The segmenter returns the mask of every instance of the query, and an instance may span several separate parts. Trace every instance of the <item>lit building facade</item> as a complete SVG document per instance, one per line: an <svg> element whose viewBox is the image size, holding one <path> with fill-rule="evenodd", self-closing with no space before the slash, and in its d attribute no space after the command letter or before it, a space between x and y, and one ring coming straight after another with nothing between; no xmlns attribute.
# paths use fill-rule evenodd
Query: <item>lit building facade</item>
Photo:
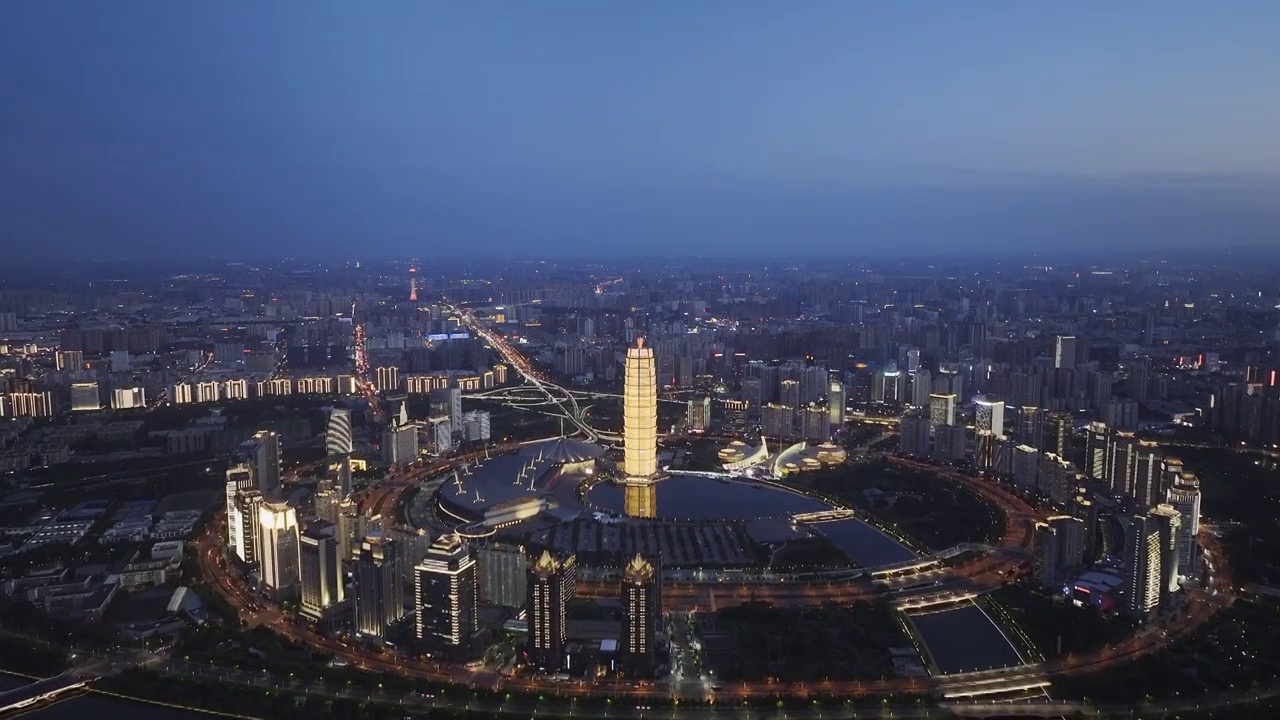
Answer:
<svg viewBox="0 0 1280 720"><path fill-rule="evenodd" d="M567 639L567 604L575 595L577 570L575 557L557 558L545 549L535 562L529 565L527 582L528 598L528 649L531 661L544 670L559 670L564 665L564 646Z"/></svg>
<svg viewBox="0 0 1280 720"><path fill-rule="evenodd" d="M259 491L270 500L278 496L281 485L281 465L279 435L273 430L260 430L239 446L238 453L245 461L253 465Z"/></svg>
<svg viewBox="0 0 1280 720"><path fill-rule="evenodd" d="M1063 335L1055 338L1054 367L1058 369L1072 369L1075 367L1076 349L1076 340L1075 336Z"/></svg>
<svg viewBox="0 0 1280 720"><path fill-rule="evenodd" d="M707 431L711 425L711 396L705 396L687 401L686 421L690 431L699 433Z"/></svg>
<svg viewBox="0 0 1280 720"><path fill-rule="evenodd" d="M843 427L845 421L846 395L844 386L838 379L831 379L828 386L826 399L829 416L829 427L837 430Z"/></svg>
<svg viewBox="0 0 1280 720"><path fill-rule="evenodd" d="M1193 473L1181 473L1168 492L1168 501L1181 515L1181 529L1178 541L1178 573L1183 579L1194 576L1198 568L1199 553L1198 538L1200 515L1201 494L1199 480Z"/></svg>
<svg viewBox="0 0 1280 720"><path fill-rule="evenodd" d="M636 346L628 349L624 369L624 463L623 468L625 487L624 514L634 517L654 517L656 513L656 491L655 484L658 479L657 454L657 381L653 348L645 347L643 338L638 338Z"/></svg>
<svg viewBox="0 0 1280 720"><path fill-rule="evenodd" d="M415 636L427 651L435 655L460 660L469 653L470 642L477 629L477 607L478 593L476 560L469 544L455 533L438 537L428 549L425 557L414 570Z"/></svg>
<svg viewBox="0 0 1280 720"><path fill-rule="evenodd" d="M325 441L327 453L331 455L343 455L351 453L353 449L352 424L350 410L336 408L329 411L327 420Z"/></svg>
<svg viewBox="0 0 1280 720"><path fill-rule="evenodd" d="M1002 436L1004 432L1004 413L1005 405L1003 401L993 400L981 396L975 399L975 429L979 432L983 432L996 436Z"/></svg>
<svg viewBox="0 0 1280 720"><path fill-rule="evenodd" d="M955 425L956 395L949 393L945 394L935 393L930 395L930 425L936 431L939 427Z"/></svg>
<svg viewBox="0 0 1280 720"><path fill-rule="evenodd" d="M355 559L355 629L358 634L376 638L384 637L389 626L402 618L404 614L402 584L396 576L396 544L379 533L366 536L361 543Z"/></svg>
<svg viewBox="0 0 1280 720"><path fill-rule="evenodd" d="M334 524L323 522L314 522L300 537L299 559L301 590L301 609L304 614L317 620L332 606L343 601L345 593L342 570L338 555L338 547L335 536L336 528Z"/></svg>
<svg viewBox="0 0 1280 720"><path fill-rule="evenodd" d="M99 387L97 382L85 382L81 383L72 383L71 388L71 411L95 411L100 409L101 405L100 400Z"/></svg>
<svg viewBox="0 0 1280 720"><path fill-rule="evenodd" d="M260 539L260 572L262 583L268 594L277 600L294 598L297 594L300 575L299 560L299 530L295 508L283 503L265 502L260 505L258 515Z"/></svg>
<svg viewBox="0 0 1280 720"><path fill-rule="evenodd" d="M479 577L480 600L488 604L512 608L522 607L527 602L527 583L528 563L524 546L494 543L479 548L477 554Z"/></svg>
<svg viewBox="0 0 1280 720"><path fill-rule="evenodd" d="M245 531L245 519L242 514L242 500L240 496L242 492L252 490L255 486L254 471L251 465L244 464L230 466L225 473L225 497L227 540L228 547L244 562L253 562L257 559L252 550L248 550L242 536ZM252 517L254 529L249 532L256 537L256 507Z"/></svg>
<svg viewBox="0 0 1280 720"><path fill-rule="evenodd" d="M634 677L652 677L656 663L656 637L661 619L660 571L654 565L637 554L624 569L621 584L621 596L623 604L624 620L620 657L623 672Z"/></svg>

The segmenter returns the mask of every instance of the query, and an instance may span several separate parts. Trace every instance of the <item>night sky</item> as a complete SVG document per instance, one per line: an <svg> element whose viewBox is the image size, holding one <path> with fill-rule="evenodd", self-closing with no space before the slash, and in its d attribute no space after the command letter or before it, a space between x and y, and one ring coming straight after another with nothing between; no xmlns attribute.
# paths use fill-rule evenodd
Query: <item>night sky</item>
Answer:
<svg viewBox="0 0 1280 720"><path fill-rule="evenodd" d="M906 251L959 255L1008 251L1097 255L1239 245L1280 246L1280 2L868 2L638 1L393 2L104 0L0 2L0 244L9 259L145 257L451 257L478 255L537 257L704 255L881 255Z"/></svg>

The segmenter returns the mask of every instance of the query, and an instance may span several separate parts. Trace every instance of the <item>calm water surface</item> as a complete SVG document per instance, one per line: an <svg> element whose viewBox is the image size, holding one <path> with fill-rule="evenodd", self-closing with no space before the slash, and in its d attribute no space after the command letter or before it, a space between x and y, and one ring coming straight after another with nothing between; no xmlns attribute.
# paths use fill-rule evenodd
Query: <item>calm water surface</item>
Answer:
<svg viewBox="0 0 1280 720"><path fill-rule="evenodd" d="M764 518L824 510L830 507L820 500L779 488L752 483L684 475L674 475L656 484L657 517L674 520L719 520ZM601 482L587 492L588 503L611 512L622 513L624 503L624 488L609 482Z"/></svg>
<svg viewBox="0 0 1280 720"><path fill-rule="evenodd" d="M977 605L970 604L953 609L910 616L910 621L923 641L940 670L945 673L965 672L1017 666L1022 664L1021 658L992 619Z"/></svg>

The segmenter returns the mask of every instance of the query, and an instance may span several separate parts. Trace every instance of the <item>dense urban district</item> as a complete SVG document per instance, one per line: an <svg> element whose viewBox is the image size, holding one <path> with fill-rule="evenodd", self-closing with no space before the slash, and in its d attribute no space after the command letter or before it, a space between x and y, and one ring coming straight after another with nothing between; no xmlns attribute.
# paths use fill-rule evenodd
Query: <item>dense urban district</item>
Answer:
<svg viewBox="0 0 1280 720"><path fill-rule="evenodd" d="M15 681L0 688L0 715L35 713L88 693L250 717L1182 717L1274 718L1280 706L1280 283L1272 269L1149 261L1119 265L772 263L411 262L208 263L198 271L97 262L2 281L0 298L0 664Z"/></svg>

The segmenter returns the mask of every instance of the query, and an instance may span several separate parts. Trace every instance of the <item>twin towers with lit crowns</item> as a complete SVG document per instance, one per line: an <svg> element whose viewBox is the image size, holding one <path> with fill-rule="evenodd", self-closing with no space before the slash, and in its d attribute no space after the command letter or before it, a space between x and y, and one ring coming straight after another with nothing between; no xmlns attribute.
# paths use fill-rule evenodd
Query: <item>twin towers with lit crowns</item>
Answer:
<svg viewBox="0 0 1280 720"><path fill-rule="evenodd" d="M656 483L662 479L657 463L657 383L655 358L653 348L645 347L643 338L637 338L636 346L628 348L625 361L623 402L624 408L623 440L624 444L623 481L625 488L624 514L632 517L651 518L656 516Z"/></svg>

